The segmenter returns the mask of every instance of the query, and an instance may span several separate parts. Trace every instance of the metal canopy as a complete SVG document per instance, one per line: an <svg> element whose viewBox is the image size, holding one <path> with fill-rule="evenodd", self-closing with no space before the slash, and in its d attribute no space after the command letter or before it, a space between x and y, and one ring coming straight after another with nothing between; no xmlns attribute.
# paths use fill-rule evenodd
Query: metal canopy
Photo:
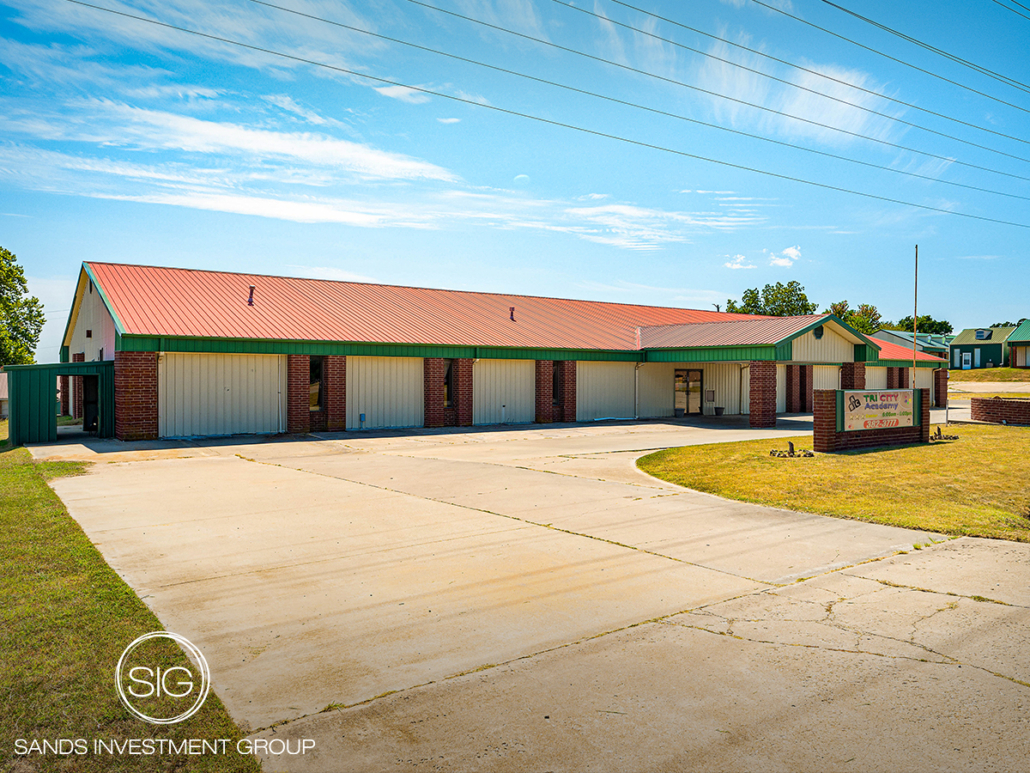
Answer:
<svg viewBox="0 0 1030 773"><path fill-rule="evenodd" d="M56 402L56 379L60 376L98 376L98 437L113 437L115 432L114 367L113 361L84 362L7 366L3 369L8 375L9 399L9 439L13 446L42 442L53 442L57 441Z"/></svg>

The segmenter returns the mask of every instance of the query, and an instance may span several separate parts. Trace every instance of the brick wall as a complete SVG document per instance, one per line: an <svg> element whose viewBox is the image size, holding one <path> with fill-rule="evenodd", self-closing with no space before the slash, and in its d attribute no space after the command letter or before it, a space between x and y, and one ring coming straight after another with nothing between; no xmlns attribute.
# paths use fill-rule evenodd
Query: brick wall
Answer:
<svg viewBox="0 0 1030 773"><path fill-rule="evenodd" d="M60 404L60 411L62 416L70 416L70 401L69 380L69 376L59 376Z"/></svg>
<svg viewBox="0 0 1030 773"><path fill-rule="evenodd" d="M326 356L324 360L324 372L323 376L327 392L325 402L327 418L327 430L331 432L344 431L346 427L346 356Z"/></svg>
<svg viewBox="0 0 1030 773"><path fill-rule="evenodd" d="M83 382L81 376L71 376L72 388L72 416L75 418L83 418ZM72 355L72 362L85 362L85 357L84 353L76 353Z"/></svg>
<svg viewBox="0 0 1030 773"><path fill-rule="evenodd" d="M1030 400L1026 399L1003 398L997 397L971 397L971 418L976 421L981 421L995 423L1003 423L1018 425L1030 425Z"/></svg>
<svg viewBox="0 0 1030 773"><path fill-rule="evenodd" d="M540 423L552 423L556 406L553 405L553 373L554 365L553 361L537 360L535 364L535 422ZM556 408L560 411L560 406Z"/></svg>
<svg viewBox="0 0 1030 773"><path fill-rule="evenodd" d="M561 404L558 411L559 415L553 418L564 422L575 422L577 418L576 390L577 361L559 361L560 379L562 391Z"/></svg>
<svg viewBox="0 0 1030 773"><path fill-rule="evenodd" d="M424 358L424 426L428 428L444 427L448 425L446 411L444 405L444 388L445 362L443 358ZM453 409L449 412L453 415L457 413Z"/></svg>
<svg viewBox="0 0 1030 773"><path fill-rule="evenodd" d="M755 428L776 427L776 363L772 361L751 361L750 366L750 427Z"/></svg>
<svg viewBox="0 0 1030 773"><path fill-rule="evenodd" d="M310 390L310 358L306 355L288 355L287 360L287 433L306 433L311 431Z"/></svg>
<svg viewBox="0 0 1030 773"><path fill-rule="evenodd" d="M843 363L841 370L841 389L855 389L860 390L865 389L865 363Z"/></svg>
<svg viewBox="0 0 1030 773"><path fill-rule="evenodd" d="M126 352L116 351L114 361L115 419L115 437L123 441L156 439L158 435L158 401L157 352ZM81 387L79 404L81 405Z"/></svg>
<svg viewBox="0 0 1030 773"><path fill-rule="evenodd" d="M444 392L445 360L441 358L424 358L424 427L473 426L473 360L468 358L452 359L452 385L451 406L444 407Z"/></svg>
<svg viewBox="0 0 1030 773"><path fill-rule="evenodd" d="M798 365L788 364L786 367L786 404L785 409L787 413L797 413L801 411L800 371Z"/></svg>
<svg viewBox="0 0 1030 773"><path fill-rule="evenodd" d="M801 385L801 397L802 401L801 412L810 413L814 411L814 365L800 365Z"/></svg>
<svg viewBox="0 0 1030 773"><path fill-rule="evenodd" d="M933 382L934 386L934 404L936 407L943 408L947 406L948 392L948 370L944 368L935 369Z"/></svg>
<svg viewBox="0 0 1030 773"><path fill-rule="evenodd" d="M836 390L815 390L815 397L813 433L813 449L818 452L829 453L838 451L929 442L930 426L930 389L920 389L922 403L921 426L846 432L836 432Z"/></svg>

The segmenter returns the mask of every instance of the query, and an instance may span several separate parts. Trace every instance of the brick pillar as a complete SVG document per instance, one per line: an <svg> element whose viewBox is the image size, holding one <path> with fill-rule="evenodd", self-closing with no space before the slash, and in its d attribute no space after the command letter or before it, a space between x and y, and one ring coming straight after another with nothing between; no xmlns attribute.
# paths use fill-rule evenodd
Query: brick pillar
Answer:
<svg viewBox="0 0 1030 773"><path fill-rule="evenodd" d="M934 370L934 404L936 407L943 408L947 406L948 394L948 370L944 368Z"/></svg>
<svg viewBox="0 0 1030 773"><path fill-rule="evenodd" d="M535 364L535 422L540 423L549 423L553 421L554 408L553 403L553 373L554 365L553 361L537 360Z"/></svg>
<svg viewBox="0 0 1030 773"><path fill-rule="evenodd" d="M60 411L62 416L70 416L70 411L69 376L59 376L60 402Z"/></svg>
<svg viewBox="0 0 1030 773"><path fill-rule="evenodd" d="M561 388L562 392L560 410L560 421L567 422L573 422L577 421L576 389L577 361L559 361Z"/></svg>
<svg viewBox="0 0 1030 773"><path fill-rule="evenodd" d="M800 365L801 372L802 400L802 412L809 413L814 411L814 365Z"/></svg>
<svg viewBox="0 0 1030 773"><path fill-rule="evenodd" d="M816 452L829 453L833 452L836 447L836 390L817 390L814 395L813 440L813 448Z"/></svg>
<svg viewBox="0 0 1030 773"><path fill-rule="evenodd" d="M287 433L310 433L310 359L308 355L288 355L287 360Z"/></svg>
<svg viewBox="0 0 1030 773"><path fill-rule="evenodd" d="M930 410L931 405L930 400L931 390L923 388L918 391L922 394L921 401L921 416L922 424L920 430L920 442L925 443L929 443L931 419Z"/></svg>
<svg viewBox="0 0 1030 773"><path fill-rule="evenodd" d="M445 370L443 358L424 358L424 427L433 428L445 426L444 391L444 382Z"/></svg>
<svg viewBox="0 0 1030 773"><path fill-rule="evenodd" d="M83 382L81 376L71 376L72 388L72 416L75 418L83 418ZM72 355L72 362L85 362L85 357L84 353L76 353Z"/></svg>
<svg viewBox="0 0 1030 773"><path fill-rule="evenodd" d="M841 371L841 388L851 390L861 390L865 389L865 363L843 363Z"/></svg>
<svg viewBox="0 0 1030 773"><path fill-rule="evenodd" d="M800 366L789 363L786 367L786 404L785 408L787 413L797 413L801 412L801 395L800 372Z"/></svg>
<svg viewBox="0 0 1030 773"><path fill-rule="evenodd" d="M898 380L898 369L894 367L887 367L886 389L899 389Z"/></svg>
<svg viewBox="0 0 1030 773"><path fill-rule="evenodd" d="M898 389L906 389L910 388L909 368L899 367L898 370Z"/></svg>
<svg viewBox="0 0 1030 773"><path fill-rule="evenodd" d="M115 437L124 441L157 439L158 435L158 401L157 352L128 352L116 351L114 361L115 419Z"/></svg>
<svg viewBox="0 0 1030 773"><path fill-rule="evenodd" d="M455 422L457 426L465 427L473 425L473 377L474 371L472 359L466 358L453 360L453 384L456 395L456 411Z"/></svg>
<svg viewBox="0 0 1030 773"><path fill-rule="evenodd" d="M750 427L755 428L776 427L776 363L772 361L750 361Z"/></svg>
<svg viewBox="0 0 1030 773"><path fill-rule="evenodd" d="M323 377L326 394L327 430L331 432L344 431L346 427L346 356L326 356L324 360L324 370Z"/></svg>

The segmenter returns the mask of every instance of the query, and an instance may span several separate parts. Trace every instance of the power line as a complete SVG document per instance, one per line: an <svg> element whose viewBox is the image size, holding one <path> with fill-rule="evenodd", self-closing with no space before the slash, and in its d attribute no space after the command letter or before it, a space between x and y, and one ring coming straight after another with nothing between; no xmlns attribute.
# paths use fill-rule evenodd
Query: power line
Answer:
<svg viewBox="0 0 1030 773"><path fill-rule="evenodd" d="M863 44L808 21L800 17L766 3L761 0L750 0L767 9L788 17L806 25L882 57L886 58L892 61L989 99L1029 114L1030 110L973 88L885 53L869 46Z"/></svg>
<svg viewBox="0 0 1030 773"><path fill-rule="evenodd" d="M675 149L512 110L466 98L440 92L301 57L144 17L91 4L82 0L66 0L67 2L91 9L220 42L388 85L393 86L492 111L631 145L753 173L884 202L982 221L1030 229L1030 224L1003 220L926 205L844 188L690 153Z"/></svg>
<svg viewBox="0 0 1030 773"><path fill-rule="evenodd" d="M726 95L647 71L554 43L455 12L427 4L418 0L407 0L409 3L448 15L504 33L631 72L666 82L699 92L822 128L898 149L984 171L1024 180L1028 178L991 168L985 167L913 148L819 122ZM1023 162L1030 163L1030 159L995 151Z"/></svg>
<svg viewBox="0 0 1030 773"><path fill-rule="evenodd" d="M727 127L579 88L432 48L350 25L281 6L262 0L249 0L253 3L302 17L412 48L572 92L714 129L790 148L889 172L991 194L1030 201L1030 197L941 179L823 151ZM1030 181L1026 176L1024 180Z"/></svg>
<svg viewBox="0 0 1030 773"><path fill-rule="evenodd" d="M1022 13L1014 8L1003 3L998 0L991 0L996 4L1008 10L1025 19L1030 20L1030 15ZM1029 11L1030 11L1030 7L1024 6L1018 3L1015 3L1016 5Z"/></svg>
<svg viewBox="0 0 1030 773"><path fill-rule="evenodd" d="M608 0L613 3L717 41L747 52L804 72L917 111L997 136L1024 143L1030 143L1030 140L1011 135L977 124L969 122L911 103L827 74L772 55L682 23L619 0Z"/></svg>
<svg viewBox="0 0 1030 773"><path fill-rule="evenodd" d="M915 45L973 70L1005 84L1026 92L1030 93L1030 89L1023 83L936 47L864 16L835 3L830 0L820 0L825 4L830 6L879 29Z"/></svg>
<svg viewBox="0 0 1030 773"><path fill-rule="evenodd" d="M562 0L551 0L563 7L574 10L643 35L730 65L797 89L849 106L853 108L945 138L1005 156L1012 157L1007 153L908 121L820 91L806 87L747 66L714 55L658 35L569 4ZM1012 138L1029 145L1030 141L1017 138Z"/></svg>

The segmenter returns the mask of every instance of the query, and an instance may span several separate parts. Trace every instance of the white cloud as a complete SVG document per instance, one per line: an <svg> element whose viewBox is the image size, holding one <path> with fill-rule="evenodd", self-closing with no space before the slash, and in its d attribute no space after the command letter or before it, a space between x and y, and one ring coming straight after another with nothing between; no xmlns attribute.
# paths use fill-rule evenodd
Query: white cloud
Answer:
<svg viewBox="0 0 1030 773"><path fill-rule="evenodd" d="M728 262L724 263L724 266L731 269L753 269L758 267L753 264L747 263L747 258L743 255L739 254L732 257Z"/></svg>
<svg viewBox="0 0 1030 773"><path fill-rule="evenodd" d="M399 85L391 85L393 86L375 87L374 90L384 96L388 97L412 104L422 104L430 101L430 96L414 89Z"/></svg>
<svg viewBox="0 0 1030 773"><path fill-rule="evenodd" d="M795 262L801 258L801 252L799 246L794 246L783 249L780 253L770 253L770 265L778 267L791 267Z"/></svg>
<svg viewBox="0 0 1030 773"><path fill-rule="evenodd" d="M436 120L442 124L455 124L460 122L462 120L459 118L437 118Z"/></svg>
<svg viewBox="0 0 1030 773"><path fill-rule="evenodd" d="M262 99L288 112L298 116L310 123L321 126L329 125L329 121L313 111L301 106L293 99L287 95L265 95Z"/></svg>

